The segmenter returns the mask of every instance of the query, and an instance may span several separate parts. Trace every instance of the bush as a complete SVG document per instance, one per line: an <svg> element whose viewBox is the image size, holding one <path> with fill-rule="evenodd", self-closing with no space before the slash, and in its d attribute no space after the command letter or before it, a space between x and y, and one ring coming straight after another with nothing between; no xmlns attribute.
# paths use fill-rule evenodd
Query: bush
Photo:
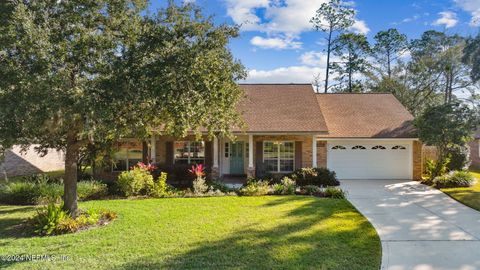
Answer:
<svg viewBox="0 0 480 270"><path fill-rule="evenodd" d="M148 194L154 197L164 197L169 195L169 187L167 183L167 173L162 172L155 182L152 189L148 191Z"/></svg>
<svg viewBox="0 0 480 270"><path fill-rule="evenodd" d="M135 167L131 170L122 172L118 178L118 184L119 188L125 196L146 195L149 191L153 189L155 183L153 177L150 172L142 168L138 167Z"/></svg>
<svg viewBox="0 0 480 270"><path fill-rule="evenodd" d="M93 200L102 198L108 195L108 189L107 184L91 179L93 180L90 180L78 182L77 187L77 195L79 200ZM63 191L62 194L63 196Z"/></svg>
<svg viewBox="0 0 480 270"><path fill-rule="evenodd" d="M340 199L344 199L346 195L344 191L342 189L335 187L326 187L323 192L325 197L329 198Z"/></svg>
<svg viewBox="0 0 480 270"><path fill-rule="evenodd" d="M321 188L317 186L313 185L307 185L300 188L300 193L303 195L323 195L322 192Z"/></svg>
<svg viewBox="0 0 480 270"><path fill-rule="evenodd" d="M463 170L467 168L468 168L469 164L470 156L470 150L468 146L456 145L449 147L447 150L449 161L447 165L447 167L448 171Z"/></svg>
<svg viewBox="0 0 480 270"><path fill-rule="evenodd" d="M79 213L79 215L75 218L71 217L67 212L63 210L63 204L56 205L51 203L43 209L37 211L37 215L33 218L33 224L35 229L34 232L39 235L53 235L76 232L81 229L87 228L94 225L103 225L113 220L117 217L116 213L109 211L88 210Z"/></svg>
<svg viewBox="0 0 480 270"><path fill-rule="evenodd" d="M270 187L268 181L260 181L254 180L256 181L248 181L246 185L239 190L239 194L245 196L259 196L266 195L270 193Z"/></svg>
<svg viewBox="0 0 480 270"><path fill-rule="evenodd" d="M295 181L288 177L283 177L280 184L275 184L272 186L272 190L273 194L282 195L291 195L295 194Z"/></svg>
<svg viewBox="0 0 480 270"><path fill-rule="evenodd" d="M291 174L290 178L292 178L296 183L299 186L313 185L321 187L332 186L336 186L341 185L337 178L335 172L329 170L325 168L302 168L296 170Z"/></svg>
<svg viewBox="0 0 480 270"><path fill-rule="evenodd" d="M474 184L475 180L476 180L472 174L470 172L466 171L452 171L454 172L437 177L433 180L433 185L437 188L445 188L464 187L468 187Z"/></svg>
<svg viewBox="0 0 480 270"><path fill-rule="evenodd" d="M435 171L437 166L437 161L435 161L431 159L427 159L425 162L425 174L426 180L422 181L424 184L428 184L428 185L432 184L432 179L434 176ZM449 159L445 160L444 164L442 164L440 168L439 173L441 175L445 174L447 171L447 164L449 163Z"/></svg>

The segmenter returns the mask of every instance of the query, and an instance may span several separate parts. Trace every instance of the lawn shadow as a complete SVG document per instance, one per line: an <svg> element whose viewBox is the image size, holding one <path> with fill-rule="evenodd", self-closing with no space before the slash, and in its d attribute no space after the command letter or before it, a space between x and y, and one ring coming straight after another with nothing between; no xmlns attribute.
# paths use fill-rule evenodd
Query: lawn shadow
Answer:
<svg viewBox="0 0 480 270"><path fill-rule="evenodd" d="M184 253L170 257L146 256L123 265L120 269L130 270L137 269L294 269L362 269L379 268L380 246L378 239L375 241L361 233L368 231L371 227L367 220L360 221L354 226L332 230L322 230L324 223L331 222L332 216L352 214L352 208L348 207L324 207L325 201L316 199L285 213L285 217L295 217L266 230L260 226L252 225L246 228L239 229L225 238L219 240L198 242ZM292 197L283 197L265 204L261 207L271 207L296 199Z"/></svg>

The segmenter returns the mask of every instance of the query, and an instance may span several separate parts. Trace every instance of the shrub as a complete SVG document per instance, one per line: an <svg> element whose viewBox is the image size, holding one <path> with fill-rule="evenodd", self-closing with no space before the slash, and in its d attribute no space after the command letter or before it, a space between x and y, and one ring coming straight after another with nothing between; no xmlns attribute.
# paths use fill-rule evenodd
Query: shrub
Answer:
<svg viewBox="0 0 480 270"><path fill-rule="evenodd" d="M195 164L197 165L192 166L190 170L189 171L191 174L195 176L195 180L193 182L193 188L194 194L201 194L206 193L208 189L208 185L206 183L204 168L202 164Z"/></svg>
<svg viewBox="0 0 480 270"><path fill-rule="evenodd" d="M317 186L313 185L305 185L307 186L302 186L300 189L301 194L308 195L320 195L322 192L321 188Z"/></svg>
<svg viewBox="0 0 480 270"><path fill-rule="evenodd" d="M337 187L326 187L323 192L325 197L337 199L344 199L346 195L345 193L346 192L341 189Z"/></svg>
<svg viewBox="0 0 480 270"><path fill-rule="evenodd" d="M38 210L35 219L35 233L42 235L50 235L56 233L58 228L58 225L69 216L67 212L63 210L63 204L57 205L51 203L42 210Z"/></svg>
<svg viewBox="0 0 480 270"><path fill-rule="evenodd" d="M35 229L34 233L41 235L52 235L75 232L81 229L96 225L100 225L105 224L117 217L116 213L106 210L99 211L97 210L89 210L80 212L76 218L71 217L67 212L63 210L63 204L56 205L52 203L43 209L38 211L36 216L34 218L33 222Z"/></svg>
<svg viewBox="0 0 480 270"><path fill-rule="evenodd" d="M169 194L168 190L169 188L167 182L167 173L162 172L155 182L151 190L149 190L148 194L154 197L164 197L168 195Z"/></svg>
<svg viewBox="0 0 480 270"><path fill-rule="evenodd" d="M278 183L272 185L272 193L276 195L279 195L283 194L284 188L284 186L282 184Z"/></svg>
<svg viewBox="0 0 480 270"><path fill-rule="evenodd" d="M283 179L282 177L281 183L279 183L272 185L272 190L273 194L277 194L278 195L282 194L283 195L291 195L295 194L295 181L288 177L284 177Z"/></svg>
<svg viewBox="0 0 480 270"><path fill-rule="evenodd" d="M228 186L224 183L223 182L213 181L210 185L211 189L218 190L224 193L227 193L232 192L236 190L235 188L232 188Z"/></svg>
<svg viewBox="0 0 480 270"><path fill-rule="evenodd" d="M106 184L92 179L93 180L90 180L78 182L77 187L77 195L79 200L92 200L99 199L108 195L108 188Z"/></svg>
<svg viewBox="0 0 480 270"><path fill-rule="evenodd" d="M259 180L261 181L251 181L247 182L247 184L239 190L239 194L245 196L257 196L266 195L270 193L270 187L268 181L263 181Z"/></svg>
<svg viewBox="0 0 480 270"><path fill-rule="evenodd" d="M447 165L447 167L448 171L461 170L467 169L469 165L470 155L470 150L468 146L462 145L456 145L449 147L447 150L449 161Z"/></svg>
<svg viewBox="0 0 480 270"><path fill-rule="evenodd" d="M153 189L154 185L154 181L153 177L150 172L142 168L138 167L135 167L131 170L122 172L118 178L118 184L119 188L125 196L143 195L147 194L149 190Z"/></svg>
<svg viewBox="0 0 480 270"><path fill-rule="evenodd" d="M433 185L438 188L445 188L464 187L468 187L474 184L475 180L476 180L472 174L470 172L466 171L452 171L454 172L437 177L433 180Z"/></svg>
<svg viewBox="0 0 480 270"><path fill-rule="evenodd" d="M431 159L427 159L425 162L425 175L426 179L422 181L424 183L429 185L432 184L433 176L434 178L435 171L437 168L437 161ZM439 174L442 175L446 173L448 169L447 164L449 163L449 159L446 159L444 163L439 167Z"/></svg>
<svg viewBox="0 0 480 270"><path fill-rule="evenodd" d="M340 183L337 178L335 172L329 170L325 168L301 168L294 171L290 176L296 183L299 186L313 185L321 187L330 186L338 186Z"/></svg>

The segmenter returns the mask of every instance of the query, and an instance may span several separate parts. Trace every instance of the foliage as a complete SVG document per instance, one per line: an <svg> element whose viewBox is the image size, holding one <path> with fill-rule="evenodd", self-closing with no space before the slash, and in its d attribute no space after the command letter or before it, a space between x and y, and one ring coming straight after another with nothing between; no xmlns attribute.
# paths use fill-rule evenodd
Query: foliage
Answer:
<svg viewBox="0 0 480 270"><path fill-rule="evenodd" d="M453 171L448 174L436 177L433 181L433 185L438 188L446 188L465 187L469 187L473 185L476 179L474 177L470 172L466 171Z"/></svg>
<svg viewBox="0 0 480 270"><path fill-rule="evenodd" d="M36 177L29 177L19 180L0 184L0 203L25 205L40 204L59 201L63 195L64 190L61 182L59 183L45 181L46 178L40 181L36 181L32 182L32 179L39 179ZM102 198L108 194L107 185L98 181L92 180L88 181L82 181L78 183L78 200L89 200Z"/></svg>
<svg viewBox="0 0 480 270"><path fill-rule="evenodd" d="M201 11L190 4L177 6L173 0L166 7L153 14L145 13L148 3L144 0L101 0L88 2L39 0L33 1L6 2L0 26L0 78L0 145L7 148L15 144L29 145L33 142L40 145L38 150L42 152L49 148L64 149L66 158L64 206L73 214L77 211L76 192L78 158L82 150L90 144L103 145L127 137L147 138L154 128L162 125L165 134L181 137L191 130L198 135L202 126L212 136L214 131L226 136L232 124L243 125L235 106L244 96L242 89L235 83L246 76L244 68L232 55L228 46L230 39L239 35L238 26L216 25L212 17L204 18Z"/></svg>
<svg viewBox="0 0 480 270"><path fill-rule="evenodd" d="M340 188L336 187L332 187L328 186L323 191L324 196L328 198L339 199L344 199L346 195L345 191L344 191Z"/></svg>
<svg viewBox="0 0 480 270"><path fill-rule="evenodd" d="M117 216L115 212L106 210L99 211L90 209L82 212L75 218L71 216L63 209L63 205L58 205L51 203L41 210L37 210L37 214L33 219L33 224L35 228L35 233L39 235L54 235L68 233L72 233L77 231L97 224L102 225L114 220Z"/></svg>
<svg viewBox="0 0 480 270"><path fill-rule="evenodd" d="M437 150L438 160L437 165L432 174L433 178L440 175L441 165L442 167L448 157L448 148L453 147L456 145L464 145L472 138L473 134L479 123L477 116L473 110L466 106L458 102L452 102L427 109L423 114L416 118L415 125L418 129L418 133L420 140L427 144L436 146Z"/></svg>
<svg viewBox="0 0 480 270"><path fill-rule="evenodd" d="M480 211L480 181L477 180L480 179L480 173L472 171L470 173L477 179L476 183L470 187L450 188L442 188L442 191L456 200L472 208Z"/></svg>
<svg viewBox="0 0 480 270"><path fill-rule="evenodd" d="M431 184L434 177L432 176L435 174L435 170L439 169L438 170L438 174L441 175L445 174L448 170L447 166L449 162L448 158L444 160L443 164L438 164L437 161L431 159L427 159L425 162L425 175L426 179L423 182L426 184Z"/></svg>
<svg viewBox="0 0 480 270"><path fill-rule="evenodd" d="M471 37L472 38L467 39L467 44L464 49L463 53L464 53L462 60L464 61L462 62L471 66L470 78L475 82L478 82L480 79L480 32L475 38Z"/></svg>
<svg viewBox="0 0 480 270"><path fill-rule="evenodd" d="M242 187L239 191L239 194L243 196L261 196L266 195L270 193L271 188L268 181L264 181L260 180L258 181L248 181L246 185Z"/></svg>
<svg viewBox="0 0 480 270"><path fill-rule="evenodd" d="M317 195L322 194L322 190L319 186L313 185L304 185L306 186L302 186L300 189L301 194L308 195Z"/></svg>
<svg viewBox="0 0 480 270"><path fill-rule="evenodd" d="M470 163L470 148L466 145L452 145L447 148L448 162L447 167L449 172L450 171L459 170L463 170L468 168Z"/></svg>
<svg viewBox="0 0 480 270"><path fill-rule="evenodd" d="M169 187L167 183L167 174L163 172L162 172L158 178L154 181L154 184L151 190L147 193L150 193L148 194L154 197L164 197L169 195Z"/></svg>
<svg viewBox="0 0 480 270"><path fill-rule="evenodd" d="M154 181L153 177L150 172L146 170L139 167L135 167L131 170L122 172L118 177L118 186L125 196L146 195L154 186Z"/></svg>
<svg viewBox="0 0 480 270"><path fill-rule="evenodd" d="M395 28L392 28L385 31L380 31L374 36L375 44L373 48L372 53L374 57L379 64L378 69L382 77L392 78L392 66L397 60L408 48L408 43L406 35L402 34ZM386 74L384 73L386 70Z"/></svg>
<svg viewBox="0 0 480 270"><path fill-rule="evenodd" d="M337 80L339 84L335 87L338 91L353 92L363 92L362 85L360 81L354 79L355 75L361 73L365 73L369 65L367 58L370 52L370 46L365 35L362 34L346 33L340 35L334 42L334 54L339 57L340 61L336 62L332 65L332 70L338 74Z"/></svg>
<svg viewBox="0 0 480 270"><path fill-rule="evenodd" d="M321 4L320 8L317 10L315 16L310 21L313 25L316 31L321 31L327 34L326 42L327 40L327 58L324 90L325 94L329 88L329 78L331 65L330 61L330 57L332 50L332 46L335 39L334 34L336 32L342 33L343 31L352 26L354 22L355 10L341 1L339 0L330 0L329 2ZM317 85L317 92L319 87Z"/></svg>
<svg viewBox="0 0 480 270"><path fill-rule="evenodd" d="M138 162L135 166L140 168L141 169L151 172L151 173L157 169L157 166L151 163Z"/></svg>
<svg viewBox="0 0 480 270"><path fill-rule="evenodd" d="M201 164L197 164L192 166L192 167L189 171L191 174L195 176L195 180L193 182L193 190L194 194L202 194L206 192L207 192L208 188L205 177L204 166Z"/></svg>
<svg viewBox="0 0 480 270"><path fill-rule="evenodd" d="M301 168L296 170L291 174L290 178L294 180L298 186L315 185L321 187L332 186L336 186L341 185L337 178L335 172L329 170L325 168Z"/></svg>
<svg viewBox="0 0 480 270"><path fill-rule="evenodd" d="M286 176L282 178L280 183L276 183L271 186L272 193L278 195L291 195L295 194L296 187L296 183L290 178Z"/></svg>

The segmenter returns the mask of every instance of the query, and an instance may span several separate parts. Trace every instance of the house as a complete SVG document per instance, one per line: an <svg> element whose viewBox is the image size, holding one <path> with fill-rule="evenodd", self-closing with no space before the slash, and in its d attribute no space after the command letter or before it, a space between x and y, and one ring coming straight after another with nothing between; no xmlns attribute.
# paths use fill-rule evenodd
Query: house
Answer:
<svg viewBox="0 0 480 270"><path fill-rule="evenodd" d="M239 109L247 126L246 130L232 129L237 139L217 138L210 139L203 135L202 141L195 141L194 137L176 138L168 136L154 135L149 143L132 140L123 141L115 158L114 172L124 170L142 160L148 159L160 165L180 165L200 163L205 164L210 170L212 178L221 178L227 176L258 176L264 173L285 174L302 167L326 167L336 172L339 179L420 179L422 170L421 153L422 146L415 134L412 122L413 117L393 95L376 93L360 94L346 94L342 93L316 94L310 84L240 84L246 93L246 99L239 105Z"/></svg>

